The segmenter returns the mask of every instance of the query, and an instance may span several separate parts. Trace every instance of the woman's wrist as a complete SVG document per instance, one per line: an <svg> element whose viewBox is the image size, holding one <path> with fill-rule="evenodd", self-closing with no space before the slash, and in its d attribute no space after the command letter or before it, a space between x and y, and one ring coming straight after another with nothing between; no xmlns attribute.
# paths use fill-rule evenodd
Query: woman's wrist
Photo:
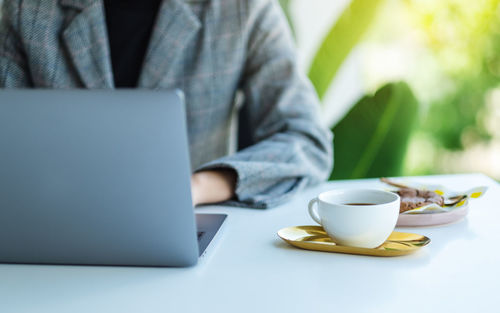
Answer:
<svg viewBox="0 0 500 313"><path fill-rule="evenodd" d="M194 205L214 203L226 201L234 197L237 177L236 172L233 170L220 169L222 170L211 170L198 172L192 175L191 181L192 187L192 199Z"/></svg>

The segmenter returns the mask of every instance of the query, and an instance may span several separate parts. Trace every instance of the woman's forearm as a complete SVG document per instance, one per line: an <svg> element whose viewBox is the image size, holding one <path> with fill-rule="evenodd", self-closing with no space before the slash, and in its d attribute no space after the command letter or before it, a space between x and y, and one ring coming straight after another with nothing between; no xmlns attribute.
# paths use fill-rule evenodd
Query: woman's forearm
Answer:
<svg viewBox="0 0 500 313"><path fill-rule="evenodd" d="M208 171L203 171L193 174L191 180L193 205L222 202L234 198L237 175L233 170L210 170Z"/></svg>

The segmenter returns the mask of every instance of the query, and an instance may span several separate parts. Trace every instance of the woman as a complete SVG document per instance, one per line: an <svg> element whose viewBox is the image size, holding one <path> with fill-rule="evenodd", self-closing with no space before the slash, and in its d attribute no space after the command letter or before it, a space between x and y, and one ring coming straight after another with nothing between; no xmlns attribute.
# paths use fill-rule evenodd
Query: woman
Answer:
<svg viewBox="0 0 500 313"><path fill-rule="evenodd" d="M319 125L318 100L309 82L299 73L292 39L285 20L277 2L270 0L10 0L4 1L0 29L0 86L6 88L92 88L111 89L116 88L181 89L185 92L191 163L195 172L191 178L194 204L212 203L233 200L232 204L265 207L278 204L293 192L322 180L330 173L332 160L331 133ZM248 135L249 146L229 156L230 126L232 113L238 98L243 98L241 124Z"/></svg>

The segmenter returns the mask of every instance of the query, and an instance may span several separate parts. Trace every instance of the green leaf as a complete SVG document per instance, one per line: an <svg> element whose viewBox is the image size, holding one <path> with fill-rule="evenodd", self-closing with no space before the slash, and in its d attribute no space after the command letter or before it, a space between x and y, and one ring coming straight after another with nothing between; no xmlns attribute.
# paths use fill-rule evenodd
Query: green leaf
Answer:
<svg viewBox="0 0 500 313"><path fill-rule="evenodd" d="M295 30L294 25L291 14L290 10L290 6L291 0L279 0L279 3L281 6L288 22L291 31L293 36L295 36Z"/></svg>
<svg viewBox="0 0 500 313"><path fill-rule="evenodd" d="M313 60L309 73L309 77L315 87L320 99L322 99L341 65L368 29L376 15L377 9L384 0L353 0L349 6L343 13L328 33Z"/></svg>
<svg viewBox="0 0 500 313"><path fill-rule="evenodd" d="M397 176L401 175L409 139L418 119L418 102L406 83L400 82L385 85L372 96L364 96L351 110L333 129L335 136L334 144L335 148L334 156L335 160L335 165L330 179L350 179L372 177Z"/></svg>
<svg viewBox="0 0 500 313"><path fill-rule="evenodd" d="M389 251L400 251L397 249L392 248L384 247L384 250Z"/></svg>

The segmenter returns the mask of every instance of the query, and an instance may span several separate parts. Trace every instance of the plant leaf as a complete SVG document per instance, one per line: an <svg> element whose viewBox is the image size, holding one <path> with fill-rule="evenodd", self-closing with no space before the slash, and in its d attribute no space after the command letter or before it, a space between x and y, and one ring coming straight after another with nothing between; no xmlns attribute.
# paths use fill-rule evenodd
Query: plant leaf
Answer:
<svg viewBox="0 0 500 313"><path fill-rule="evenodd" d="M315 87L319 97L322 99L341 65L368 29L376 15L377 9L384 0L353 0L349 6L343 13L328 33L313 60L309 73L309 77Z"/></svg>
<svg viewBox="0 0 500 313"><path fill-rule="evenodd" d="M418 102L406 83L400 82L385 85L372 96L364 96L351 110L333 129L335 136L335 166L330 179L349 179L371 177L398 176L402 175L403 162L405 157L409 139L418 118Z"/></svg>
<svg viewBox="0 0 500 313"><path fill-rule="evenodd" d="M290 7L291 0L279 0L279 4L280 4L282 8L291 30L293 36L295 37L295 30L294 25L291 14Z"/></svg>

